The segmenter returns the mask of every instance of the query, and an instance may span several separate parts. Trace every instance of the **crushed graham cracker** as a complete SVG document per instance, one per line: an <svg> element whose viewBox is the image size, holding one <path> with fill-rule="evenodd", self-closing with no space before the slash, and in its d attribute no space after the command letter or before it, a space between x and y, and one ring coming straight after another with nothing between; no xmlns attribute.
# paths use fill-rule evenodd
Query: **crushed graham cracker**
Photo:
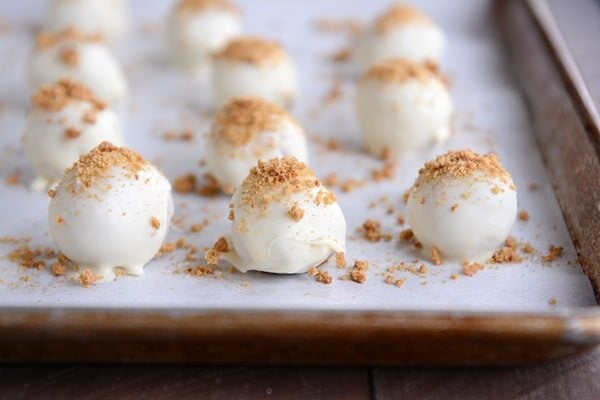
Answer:
<svg viewBox="0 0 600 400"><path fill-rule="evenodd" d="M236 14L240 14L241 12L240 8L232 1L228 0L180 0L177 4L177 11L183 13L198 13L214 9L228 12Z"/></svg>
<svg viewBox="0 0 600 400"><path fill-rule="evenodd" d="M343 48L339 50L330 55L330 60L336 63L342 63L350 60L350 59L352 55L351 50L348 48Z"/></svg>
<svg viewBox="0 0 600 400"><path fill-rule="evenodd" d="M313 196L315 202L326 206L335 201L335 197L326 190L310 168L305 164L292 157L285 157L268 160L259 160L256 166L252 168L240 187L242 207L249 212L264 212L267 206L274 201L278 202L289 199L291 195L298 193L310 194L315 188L321 189Z"/></svg>
<svg viewBox="0 0 600 400"><path fill-rule="evenodd" d="M191 267L186 269L186 274L197 277L208 276L210 275L214 275L214 266L210 265L196 265L198 266Z"/></svg>
<svg viewBox="0 0 600 400"><path fill-rule="evenodd" d="M434 245L431 250L431 259L433 264L437 266L442 265L443 263L442 255L440 250L436 247Z"/></svg>
<svg viewBox="0 0 600 400"><path fill-rule="evenodd" d="M383 164L381 168L376 168L371 171L371 176L373 180L377 182L382 180L386 180L393 179L395 175L396 169L396 163L393 161L388 161L386 160Z"/></svg>
<svg viewBox="0 0 600 400"><path fill-rule="evenodd" d="M64 41L91 42L101 42L103 38L101 34L97 33L85 33L74 27L70 27L63 30L55 32L40 32L36 38L36 45L37 49L46 49Z"/></svg>
<svg viewBox="0 0 600 400"><path fill-rule="evenodd" d="M259 65L269 62L278 62L285 59L286 55L283 49L279 43L263 38L247 36L235 38L230 41L223 50L215 54L216 58L239 62Z"/></svg>
<svg viewBox="0 0 600 400"><path fill-rule="evenodd" d="M563 252L563 247L558 247L550 244L548 252L546 255L542 256L542 262L546 263L550 263L561 257Z"/></svg>
<svg viewBox="0 0 600 400"><path fill-rule="evenodd" d="M429 17L413 7L405 4L395 4L375 19L374 27L375 31L380 34L385 34L397 27L408 24L427 24L429 25L433 23Z"/></svg>
<svg viewBox="0 0 600 400"><path fill-rule="evenodd" d="M332 279L331 275L327 272L321 270L316 267L312 267L307 271L307 275L315 277L317 282L325 284L331 284L332 280Z"/></svg>
<svg viewBox="0 0 600 400"><path fill-rule="evenodd" d="M74 48L70 47L66 47L59 52L59 57L64 64L73 67L77 66L79 63L79 55L78 53Z"/></svg>
<svg viewBox="0 0 600 400"><path fill-rule="evenodd" d="M51 265L51 271L52 275L57 276L62 276L65 274L66 270L65 266L61 263L60 262L56 262Z"/></svg>
<svg viewBox="0 0 600 400"><path fill-rule="evenodd" d="M526 211L523 210L518 213L518 218L522 221L528 221L529 219L529 215L527 211Z"/></svg>
<svg viewBox="0 0 600 400"><path fill-rule="evenodd" d="M292 117L285 111L276 105L257 97L239 97L231 100L224 106L218 112L215 119L216 123L213 132L218 140L220 137L233 146L242 146L247 144L258 134L262 132L272 131L276 131L280 123L281 119L287 119L293 121Z"/></svg>
<svg viewBox="0 0 600 400"><path fill-rule="evenodd" d="M484 265L479 263L475 263L463 262L462 267L462 274L468 276L473 276L478 272L484 268Z"/></svg>
<svg viewBox="0 0 600 400"><path fill-rule="evenodd" d="M292 206L288 211L288 216L290 216L294 221L299 222L304 216L305 211L299 206L297 202L292 205Z"/></svg>
<svg viewBox="0 0 600 400"><path fill-rule="evenodd" d="M4 183L10 186L15 186L19 184L21 179L21 173L19 170L15 170L7 176Z"/></svg>
<svg viewBox="0 0 600 400"><path fill-rule="evenodd" d="M190 130L186 129L181 132L169 131L168 131L163 134L163 139L167 141L176 141L189 142L193 140L194 138L194 133Z"/></svg>
<svg viewBox="0 0 600 400"><path fill-rule="evenodd" d="M150 223L151 227L156 230L160 229L161 224L159 219L153 216L152 218L151 216Z"/></svg>
<svg viewBox="0 0 600 400"><path fill-rule="evenodd" d="M427 82L433 79L443 81L443 77L435 64L429 63L416 63L406 59L397 58L387 60L376 64L372 66L362 75L361 80L371 79L388 83L403 83L409 80L416 80L420 82Z"/></svg>
<svg viewBox="0 0 600 400"><path fill-rule="evenodd" d="M350 272L350 277L352 281L363 284L367 278L366 272L367 273L369 266L369 262L361 260L357 260L354 264L352 269Z"/></svg>
<svg viewBox="0 0 600 400"><path fill-rule="evenodd" d="M68 190L73 194L80 193L93 186L97 179L109 177L113 167L120 167L126 171L126 176L132 179L134 179L139 171L149 166L148 162L139 154L129 149L116 146L108 142L103 142L88 153L80 157L77 162L66 171L66 173L74 172L75 181L69 183ZM77 181L81 185L76 185Z"/></svg>
<svg viewBox="0 0 600 400"><path fill-rule="evenodd" d="M197 179L195 175L191 173L189 173L182 176L175 178L173 184L173 188L176 192L184 194L192 193L196 191Z"/></svg>
<svg viewBox="0 0 600 400"><path fill-rule="evenodd" d="M518 263L522 261L522 259L518 252L518 244L515 238L510 235L506 240L504 246L496 251L491 258L491 262L496 263Z"/></svg>
<svg viewBox="0 0 600 400"><path fill-rule="evenodd" d="M213 247L206 250L204 256L208 264L213 265L217 265L219 260L220 253L225 253L230 251L229 245L225 237L220 237L215 243Z"/></svg>
<svg viewBox="0 0 600 400"><path fill-rule="evenodd" d="M512 190L516 190L510 175L501 164L497 154L491 153L481 155L469 150L461 150L457 151L450 151L425 164L419 171L419 174L413 186L413 190L426 183L451 178L457 179L477 176L478 180L482 176L486 178L498 179L508 185Z"/></svg>
<svg viewBox="0 0 600 400"><path fill-rule="evenodd" d="M346 266L346 262L345 253L343 252L337 252L335 257L336 261L336 265L340 268L344 268Z"/></svg>
<svg viewBox="0 0 600 400"><path fill-rule="evenodd" d="M379 242L382 238L381 226L379 222L369 219L363 223L362 227L364 234L365 239L372 242Z"/></svg>
<svg viewBox="0 0 600 400"><path fill-rule="evenodd" d="M78 130L73 128L68 128L64 130L64 135L66 139L74 139L80 136L81 135L81 131Z"/></svg>
<svg viewBox="0 0 600 400"><path fill-rule="evenodd" d="M86 288L98 282L101 278L102 277L96 274L91 270L89 269L84 269L79 275L78 279L81 285Z"/></svg>
<svg viewBox="0 0 600 400"><path fill-rule="evenodd" d="M57 112L61 110L73 101L81 101L89 103L93 106L92 110L95 112L101 111L107 107L106 103L96 98L92 91L84 85L71 79L62 79L51 85L44 85L33 95L32 102L35 107L42 110L53 112Z"/></svg>

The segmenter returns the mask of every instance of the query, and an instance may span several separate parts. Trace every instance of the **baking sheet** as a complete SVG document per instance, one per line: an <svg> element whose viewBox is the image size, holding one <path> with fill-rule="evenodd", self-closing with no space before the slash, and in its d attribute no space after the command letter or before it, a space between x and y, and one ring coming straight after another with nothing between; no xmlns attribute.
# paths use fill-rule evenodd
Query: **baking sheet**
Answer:
<svg viewBox="0 0 600 400"><path fill-rule="evenodd" d="M346 273L331 262L323 267L335 277L331 285L320 284L307 275L280 276L258 273L230 273L225 266L216 276L196 277L176 272L185 270L182 252L152 261L142 277L121 277L116 282L88 288L51 275L48 271L23 270L3 257L15 246L0 244L0 306L53 307L196 309L291 309L501 311L527 311L558 312L595 305L591 286L576 262L576 255L531 130L527 109L494 32L488 2L476 0L443 2L431 1L413 2L440 22L449 39L443 69L449 74L456 111L455 134L445 146L411 155L400 162L395 180L368 184L349 193L336 192L348 224L347 260L366 259L371 264L365 284L336 279ZM393 204L397 213L406 215L401 193L409 188L423 162L446 150L463 148L498 152L519 188L519 209L529 212L529 222L516 221L512 234L520 241L529 242L544 253L552 245L564 247L563 257L546 266L535 260L491 266L472 277L461 276L459 264L446 263L438 268L427 263L429 272L424 278L406 272L395 275L407 280L401 288L384 283L384 270L394 264L413 260L418 255L397 241L397 234L408 226L397 226L394 216L386 215L387 204ZM386 2L369 0L304 2L300 1L239 0L246 17L247 31L282 40L297 65L302 91L293 112L311 136L310 161L320 178L336 172L339 178L366 178L380 163L362 152L360 136L353 112L353 73L350 68L331 63L327 57L347 44L347 35L320 32L314 28L315 19L369 18L386 7ZM160 26L171 2L131 1L133 26L128 38L116 51L125 66L132 95L129 103L119 108L128 144L156 163L170 179L191 171L202 175L203 137L210 122L210 87L206 82L174 70L166 59ZM43 1L0 2L0 98L3 106L0 115L0 236L31 237L31 245L53 246L46 227L47 195L30 193L24 185L32 176L18 145L30 99L24 71L35 28L42 14ZM170 231L168 242L184 236L188 242L201 248L209 246L228 229L228 197L211 198L175 194L177 228ZM369 243L354 231L369 217L382 223L383 231L395 234L392 242ZM168 130L181 131L189 128L196 134L193 143L167 142L161 136ZM324 98L338 79L342 80L342 98L330 104L323 104ZM21 186L4 185L4 181L16 168L23 173ZM207 218L211 223L199 233L189 234L189 226ZM320 142L334 137L341 145L341 150L329 151ZM534 192L527 189L532 182L539 187ZM386 195L389 202L377 202Z"/></svg>

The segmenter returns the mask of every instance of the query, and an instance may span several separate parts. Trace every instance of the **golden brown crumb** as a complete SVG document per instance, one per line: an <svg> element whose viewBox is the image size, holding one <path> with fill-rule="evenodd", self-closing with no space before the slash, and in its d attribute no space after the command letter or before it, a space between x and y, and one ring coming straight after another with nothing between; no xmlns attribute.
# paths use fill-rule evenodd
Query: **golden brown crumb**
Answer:
<svg viewBox="0 0 600 400"><path fill-rule="evenodd" d="M440 250L436 247L434 246L431 251L431 255L432 263L437 266L442 265L443 263L442 255L441 254Z"/></svg>
<svg viewBox="0 0 600 400"><path fill-rule="evenodd" d="M59 56L63 63L71 67L76 66L79 64L79 55L75 49L73 48L68 47L63 49L59 52Z"/></svg>
<svg viewBox="0 0 600 400"><path fill-rule="evenodd" d="M51 271L52 275L57 276L62 276L65 274L66 270L64 265L59 262L54 262L51 267Z"/></svg>
<svg viewBox="0 0 600 400"><path fill-rule="evenodd" d="M164 243L161 247L159 251L159 255L171 253L175 251L176 249L176 247L174 243Z"/></svg>
<svg viewBox="0 0 600 400"><path fill-rule="evenodd" d="M163 135L163 139L167 141L174 141L176 140L186 142L192 141L194 139L194 135L192 131L188 130L184 130L183 132L179 133L174 132L172 131L168 131Z"/></svg>
<svg viewBox="0 0 600 400"><path fill-rule="evenodd" d="M336 259L336 264L339 268L343 268L346 266L346 262L345 253L343 252L337 252L335 257Z"/></svg>
<svg viewBox="0 0 600 400"><path fill-rule="evenodd" d="M368 270L370 264L366 261L358 260L354 264L352 269L350 272L350 277L352 281L363 284L367 278L366 273Z"/></svg>
<svg viewBox="0 0 600 400"><path fill-rule="evenodd" d="M376 18L374 26L376 31L380 34L384 34L399 26L411 23L430 24L433 22L427 16L416 9L410 6L403 4L395 4L389 8L386 12Z"/></svg>
<svg viewBox="0 0 600 400"><path fill-rule="evenodd" d="M297 193L310 193L316 188L322 188L314 196L315 203L326 206L335 200L333 194L325 189L312 170L305 164L292 157L286 157L267 160L259 160L256 166L252 168L240 187L242 207L250 212L264 212L267 206L274 201L282 201Z"/></svg>
<svg viewBox="0 0 600 400"><path fill-rule="evenodd" d="M324 182L326 186L333 186L337 185L339 181L337 175L338 174L333 173L325 177Z"/></svg>
<svg viewBox="0 0 600 400"><path fill-rule="evenodd" d="M217 196L220 192L221 187L219 185L218 181L210 174L207 173L203 175L203 181L201 185L197 188L196 193L201 196L210 197ZM227 190L224 187L223 190Z"/></svg>
<svg viewBox="0 0 600 400"><path fill-rule="evenodd" d="M241 97L230 100L225 106L220 109L215 118L217 139L221 138L233 146L242 146L248 144L259 132L276 131L283 117L285 119L293 120L286 111L276 105L257 97Z"/></svg>
<svg viewBox="0 0 600 400"><path fill-rule="evenodd" d="M214 55L218 59L225 59L240 62L254 64L260 64L275 61L280 61L286 57L284 50L277 42L262 38L256 37L238 37L229 41L225 48Z"/></svg>
<svg viewBox="0 0 600 400"><path fill-rule="evenodd" d="M176 192L185 194L194 192L196 190L197 180L196 176L190 173L176 178L173 183L173 187Z"/></svg>
<svg viewBox="0 0 600 400"><path fill-rule="evenodd" d="M224 253L229 251L229 246L227 241L224 237L220 237L217 241L214 246L215 250L216 250L221 253Z"/></svg>
<svg viewBox="0 0 600 400"><path fill-rule="evenodd" d="M56 215L54 219L56 224L60 226L64 225L64 221L65 222L63 217L59 215Z"/></svg>
<svg viewBox="0 0 600 400"><path fill-rule="evenodd" d="M390 59L376 64L369 68L362 76L361 80L371 79L388 83L403 83L409 80L416 80L422 82L426 82L434 79L441 80L443 79L439 71L435 65L430 63L416 63L406 59Z"/></svg>
<svg viewBox="0 0 600 400"><path fill-rule="evenodd" d="M347 48L342 48L331 55L330 58L332 61L338 63L342 63L350 60L352 53L351 55L351 50Z"/></svg>
<svg viewBox="0 0 600 400"><path fill-rule="evenodd" d="M288 211L288 216L290 216L294 221L298 222L303 218L304 214L304 210L299 206L297 202L293 204L293 205Z"/></svg>
<svg viewBox="0 0 600 400"><path fill-rule="evenodd" d="M457 204L455 204L450 208L451 212L454 212L458 209L459 205Z"/></svg>
<svg viewBox="0 0 600 400"><path fill-rule="evenodd" d="M157 218L153 216L150 220L150 224L152 228L157 230L160 229L161 224L158 218Z"/></svg>
<svg viewBox="0 0 600 400"><path fill-rule="evenodd" d="M21 177L21 173L17 170L16 170L6 177L5 182L7 185L14 186L18 185L20 181Z"/></svg>
<svg viewBox="0 0 600 400"><path fill-rule="evenodd" d="M323 99L322 102L323 105L330 105L336 102L341 99L343 95L342 86L341 82L337 80L336 79L330 89L326 94Z"/></svg>
<svg viewBox="0 0 600 400"><path fill-rule="evenodd" d="M335 20L320 18L314 21L314 26L319 30L324 32L337 33L339 32L352 34L356 34L360 33L362 29L362 25L358 20L352 19Z"/></svg>
<svg viewBox="0 0 600 400"><path fill-rule="evenodd" d="M72 101L84 101L92 104L94 112L101 111L107 107L106 103L99 100L95 97L92 91L82 84L69 79L62 79L51 85L44 85L33 95L32 102L35 107L46 111L57 112L61 110Z"/></svg>
<svg viewBox="0 0 600 400"><path fill-rule="evenodd" d="M528 221L529 219L529 214L525 211L520 211L518 215L518 218L523 221Z"/></svg>
<svg viewBox="0 0 600 400"><path fill-rule="evenodd" d="M409 199L410 195L410 191L409 190L405 190L407 191L403 192L402 199L404 203L407 203Z"/></svg>
<svg viewBox="0 0 600 400"><path fill-rule="evenodd" d="M83 120L85 123L92 124L96 123L97 119L97 115L98 111L97 109L90 109L90 110L86 112L83 116Z"/></svg>
<svg viewBox="0 0 600 400"><path fill-rule="evenodd" d="M474 263L464 262L462 265L462 273L467 276L473 276L485 267L482 264L478 263Z"/></svg>
<svg viewBox="0 0 600 400"><path fill-rule="evenodd" d="M78 185L74 182L69 183L68 190L73 194L82 192L91 187L95 183L96 179L106 177L110 174L113 166L121 167L127 172L127 176L133 179L139 171L149 165L145 159L137 153L129 149L115 146L108 142L103 142L88 153L80 157L78 161L66 171L68 172L74 171L76 179L81 185Z"/></svg>
<svg viewBox="0 0 600 400"><path fill-rule="evenodd" d="M194 233L197 233L202 231L209 223L210 222L206 219L200 223L194 224L190 226L190 231Z"/></svg>
<svg viewBox="0 0 600 400"><path fill-rule="evenodd" d="M396 221L398 225L403 225L405 224L405 220L403 216L402 215L398 215L396 218Z"/></svg>
<svg viewBox="0 0 600 400"><path fill-rule="evenodd" d="M241 12L240 10L234 2L229 0L180 0L177 5L177 10L184 13L191 12L196 13L201 12L206 10L215 9L229 12L237 14Z"/></svg>
<svg viewBox="0 0 600 400"><path fill-rule="evenodd" d="M316 267L312 266L314 267L309 268L307 272L308 275L311 276L315 277L317 282L325 284L329 284L332 282L332 278L330 274L328 272L324 271L321 270Z"/></svg>
<svg viewBox="0 0 600 400"><path fill-rule="evenodd" d="M457 280L459 278L458 274L454 273L453 272L450 276L450 279L455 280Z"/></svg>
<svg viewBox="0 0 600 400"><path fill-rule="evenodd" d="M557 303L556 297L555 299L554 297L550 299L549 298L548 303L550 305L556 305Z"/></svg>
<svg viewBox="0 0 600 400"><path fill-rule="evenodd" d="M229 251L229 245L227 241L224 237L220 237L214 244L213 248L207 249L204 256L208 264L214 265L218 264L220 254L225 253Z"/></svg>
<svg viewBox="0 0 600 400"><path fill-rule="evenodd" d="M351 178L341 183L340 187L342 191L342 192L346 193L351 191L357 188L364 186L365 182Z"/></svg>
<svg viewBox="0 0 600 400"><path fill-rule="evenodd" d="M484 155L480 155L470 150L461 150L457 151L450 151L444 155L438 156L435 160L427 162L419 171L418 177L413 187L417 187L422 184L436 180L440 178L460 178L472 176L478 172L489 178L497 178L514 188L511 176L504 168L501 164L497 155L493 153L489 153Z"/></svg>
<svg viewBox="0 0 600 400"><path fill-rule="evenodd" d="M401 241L412 241L414 238L415 237L413 232L412 229L406 229L401 232L400 233L399 237Z"/></svg>
<svg viewBox="0 0 600 400"><path fill-rule="evenodd" d="M232 221L235 219L235 214L233 210L231 209L229 211L228 218L231 222Z"/></svg>
<svg viewBox="0 0 600 400"><path fill-rule="evenodd" d="M375 181L380 181L386 179L393 179L395 175L396 167L395 162L389 161L385 161L381 169L373 169L371 172L372 179Z"/></svg>
<svg viewBox="0 0 600 400"><path fill-rule="evenodd" d="M96 33L90 34L84 33L74 27L69 27L69 28L56 32L42 32L37 35L36 40L36 45L38 49L45 49L63 41L67 40L91 42L98 42L102 40L102 35Z"/></svg>
<svg viewBox="0 0 600 400"><path fill-rule="evenodd" d="M64 135L66 139L74 139L80 136L81 134L82 133L78 130L73 128L68 128L64 131Z"/></svg>
<svg viewBox="0 0 600 400"><path fill-rule="evenodd" d="M535 248L529 243L525 243L522 248L522 251L527 254L531 254L535 252Z"/></svg>
<svg viewBox="0 0 600 400"><path fill-rule="evenodd" d="M369 219L364 222L362 226L364 233L364 237L369 241L373 242L377 242L382 239L381 226L379 222Z"/></svg>
<svg viewBox="0 0 600 400"><path fill-rule="evenodd" d="M530 183L528 186L528 189L531 191L535 191L539 188L538 184L534 183Z"/></svg>
<svg viewBox="0 0 600 400"><path fill-rule="evenodd" d="M210 265L200 265L186 269L186 274L198 277L210 275L214 275L214 267Z"/></svg>
<svg viewBox="0 0 600 400"><path fill-rule="evenodd" d="M551 245L549 248L548 253L542 257L542 261L546 263L549 263L555 261L556 259L561 257L563 252L563 248L562 247L558 247Z"/></svg>
<svg viewBox="0 0 600 400"><path fill-rule="evenodd" d="M98 282L101 278L100 276L99 276L89 269L84 269L79 275L78 279L81 285L86 288Z"/></svg>
<svg viewBox="0 0 600 400"><path fill-rule="evenodd" d="M518 253L518 244L514 237L510 236L506 239L505 244L502 248L497 250L493 255L491 261L494 263L517 263L522 261L521 257Z"/></svg>

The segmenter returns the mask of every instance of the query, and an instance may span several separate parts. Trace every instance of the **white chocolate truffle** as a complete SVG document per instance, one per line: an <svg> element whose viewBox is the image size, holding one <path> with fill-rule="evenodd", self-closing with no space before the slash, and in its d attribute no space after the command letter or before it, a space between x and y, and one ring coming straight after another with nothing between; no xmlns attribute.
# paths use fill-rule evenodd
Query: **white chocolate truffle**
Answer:
<svg viewBox="0 0 600 400"><path fill-rule="evenodd" d="M236 191L231 200L229 218L232 222L230 234L225 238L219 240L213 249L207 251L205 257L209 263L214 263L220 258L227 261L243 272L254 270L282 274L301 273L324 262L332 255L345 250L346 222L334 194L326 189L306 165L292 157L287 157L264 161L259 161Z"/></svg>
<svg viewBox="0 0 600 400"><path fill-rule="evenodd" d="M226 47L214 57L213 81L214 87L214 99L217 106L221 107L231 99L235 97L254 96L260 97L286 108L292 105L296 95L296 76L291 61L283 49L278 43L257 37L242 37L231 40Z"/></svg>
<svg viewBox="0 0 600 400"><path fill-rule="evenodd" d="M397 59L387 61L371 67L363 76L358 84L356 96L356 112L358 121L361 128L365 144L369 152L378 157L385 151L389 151L394 155L440 143L447 139L450 134L453 114L452 100L442 79L431 64L416 64L406 60Z"/></svg>
<svg viewBox="0 0 600 400"><path fill-rule="evenodd" d="M210 173L217 181L224 192L231 193L246 177L250 169L261 159L265 160L287 156L292 156L303 162L307 162L307 145L304 131L296 121L280 107L256 97L233 98L217 114L206 145L206 165Z"/></svg>
<svg viewBox="0 0 600 400"><path fill-rule="evenodd" d="M36 176L32 188L38 190L43 189L55 182L61 177L65 169L72 165L80 156L86 153L103 141L108 141L116 145L122 145L121 125L116 114L102 102L95 98L92 92L83 85L69 80L62 80L52 85L42 87L33 97L33 108L28 114L22 140L24 152L34 169Z"/></svg>
<svg viewBox="0 0 600 400"><path fill-rule="evenodd" d="M87 34L93 34L97 33L110 42L115 42L123 36L127 29L128 21L128 16L126 0L50 0L47 11L44 26L45 30L50 31L58 31L73 27Z"/></svg>
<svg viewBox="0 0 600 400"><path fill-rule="evenodd" d="M433 251L439 254L442 258L461 262L485 262L507 238L516 218L517 212L517 194L515 186L510 175L503 167L495 154L480 155L469 150L449 152L425 164L409 193L408 206L408 220L415 236L429 255Z"/></svg>
<svg viewBox="0 0 600 400"><path fill-rule="evenodd" d="M55 190L50 192L51 198L48 214L49 231L62 253L79 265L80 270L89 269L103 282L115 279L115 268L121 268L130 275L141 275L144 267L158 252L164 240L173 212L173 206L170 183L156 168L133 151L104 142L82 157L65 173Z"/></svg>
<svg viewBox="0 0 600 400"><path fill-rule="evenodd" d="M354 58L360 70L364 71L376 63L393 58L404 58L419 63L431 62L439 63L442 55L445 42L444 34L436 24L428 17L410 6L399 4L393 6L375 20L373 24L366 29L359 40Z"/></svg>
<svg viewBox="0 0 600 400"><path fill-rule="evenodd" d="M69 78L81 82L91 89L98 98L114 105L127 95L127 86L125 78L120 66L98 35L86 35L73 28L69 29L55 33L42 33L38 35L36 47L33 52L29 61L29 73L31 88L35 91L43 85L51 84L63 78Z"/></svg>
<svg viewBox="0 0 600 400"><path fill-rule="evenodd" d="M180 0L171 12L167 24L167 37L174 61L181 67L196 72L204 72L210 67L212 54L222 50L228 42L242 32L242 20L240 10L229 0Z"/></svg>

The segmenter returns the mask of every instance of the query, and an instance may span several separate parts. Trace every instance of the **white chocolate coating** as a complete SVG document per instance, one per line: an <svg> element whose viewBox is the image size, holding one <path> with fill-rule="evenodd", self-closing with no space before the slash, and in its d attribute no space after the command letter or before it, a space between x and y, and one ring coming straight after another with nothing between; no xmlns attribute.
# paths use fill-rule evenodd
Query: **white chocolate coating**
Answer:
<svg viewBox="0 0 600 400"><path fill-rule="evenodd" d="M105 45L99 42L72 40L64 40L51 46L34 49L29 61L29 75L31 88L33 92L43 85L50 84L64 78L69 78L81 82L93 91L98 98L114 105L127 96L127 83L121 67ZM78 60L77 65L69 65L62 60L60 54L66 50L73 50L77 55Z"/></svg>
<svg viewBox="0 0 600 400"><path fill-rule="evenodd" d="M50 31L57 31L72 27L76 27L81 31L87 33L99 33L110 42L116 42L124 35L127 29L128 21L128 16L126 0L50 0L44 24L44 29Z"/></svg>
<svg viewBox="0 0 600 400"><path fill-rule="evenodd" d="M383 151L388 148L394 155L400 155L405 152L441 143L450 136L453 113L453 107L452 100L445 85L437 78L432 77L426 81L410 78L402 82L389 82L373 78L362 78L358 84L355 103L357 119L361 129L367 150L377 157L381 156Z"/></svg>
<svg viewBox="0 0 600 400"><path fill-rule="evenodd" d="M306 139L303 129L295 122L285 116L273 116L279 120L276 130L258 132L248 143L239 146L233 145L222 138L217 134L219 127L216 123L207 141L205 157L207 168L211 174L219 183L224 192L231 193L243 181L251 167L255 166L259 159L265 160L287 156L292 156L303 162L307 162L307 146Z"/></svg>
<svg viewBox="0 0 600 400"><path fill-rule="evenodd" d="M272 62L257 64L248 63L218 58L214 60L213 76L214 92L214 101L218 108L234 97L253 96L261 97L282 107L290 108L296 96L297 88L297 83L295 71L289 58L285 57Z"/></svg>
<svg viewBox="0 0 600 400"><path fill-rule="evenodd" d="M461 262L487 262L494 252L507 238L516 218L517 210L517 194L514 186L498 178L489 178L477 179L473 177L453 178L445 177L436 181L426 183L411 191L408 202L408 221L417 239L422 243L424 251L429 255L433 246L440 250L444 259Z"/></svg>
<svg viewBox="0 0 600 400"><path fill-rule="evenodd" d="M119 146L123 144L121 125L117 115L110 109L106 108L96 113L96 120L93 124L84 122L84 116L94 107L90 102L73 100L60 111L54 112L37 108L33 108L28 115L23 135L22 142L25 155L31 163L36 174L36 178L32 188L41 190L59 180L66 168L70 167L78 158L102 142L107 141ZM74 129L80 133L77 137L70 138L65 135L66 129Z"/></svg>
<svg viewBox="0 0 600 400"><path fill-rule="evenodd" d="M204 72L210 67L212 54L222 49L228 41L242 32L242 20L240 14L221 9L208 9L196 12L188 11L182 12L176 7L171 13L167 25L167 37L172 55L176 64L183 68L197 72Z"/></svg>
<svg viewBox="0 0 600 400"><path fill-rule="evenodd" d="M163 243L173 212L173 203L171 195L171 187L167 179L151 165L138 172L139 180L130 178L121 167L112 167L111 176L107 178L100 178L94 186L79 194L72 194L67 187L75 179L72 171L64 175L56 188L56 194L50 201L48 219L50 233L61 251L70 259L78 264L81 270L88 267L97 275L101 275L101 283L115 279L115 267L123 268L129 275L143 275L143 268L155 255ZM161 224L157 230L150 222L153 217Z"/></svg>
<svg viewBox="0 0 600 400"><path fill-rule="evenodd" d="M365 31L358 41L354 57L355 62L360 71L364 71L376 63L393 58L404 58L418 63L431 62L439 63L441 59L445 45L445 36L439 27L433 23L425 23L420 20L399 25L386 32L378 32L376 28L372 26Z"/></svg>
<svg viewBox="0 0 600 400"><path fill-rule="evenodd" d="M221 257L243 272L254 270L282 274L305 273L310 267L317 266L327 260L332 254L345 251L346 222L340 207L336 202L328 205L316 205L313 200L320 188L313 188L309 195L301 193L295 194L284 202L274 202L269 205L265 213L248 213L241 205L240 190L236 190L231 201L235 215L231 231L227 238L233 250L222 254ZM296 223L287 213L290 207L296 201L304 210L304 217Z"/></svg>

